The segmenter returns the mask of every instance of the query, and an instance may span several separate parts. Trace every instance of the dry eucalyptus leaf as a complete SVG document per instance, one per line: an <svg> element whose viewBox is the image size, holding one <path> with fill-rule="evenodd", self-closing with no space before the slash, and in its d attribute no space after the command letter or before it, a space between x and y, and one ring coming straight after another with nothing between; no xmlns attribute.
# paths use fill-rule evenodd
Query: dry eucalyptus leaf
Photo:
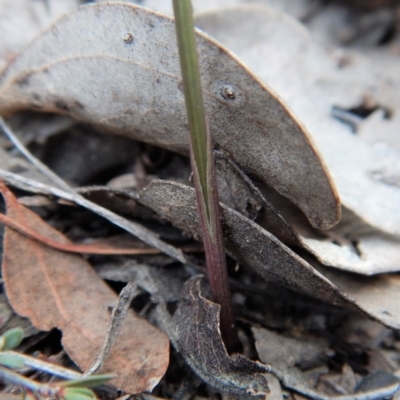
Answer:
<svg viewBox="0 0 400 400"><path fill-rule="evenodd" d="M329 388L328 394L314 389L307 378L307 374L302 372L298 367L291 365L292 363L286 359L282 359L294 343L286 338L280 337L276 340L278 336L264 329L258 328L252 328L256 340L255 344L257 352L261 361L266 364L272 363L271 368L271 373L278 378L283 386L312 399L325 400L379 400L385 398L391 398L398 390L400 386L398 379L391 379L374 386L367 385L354 393L355 387L355 380L354 373L348 365L344 365L342 373L328 374L319 377L319 382L318 389L322 388L321 383L330 381L333 384ZM296 343L297 350L294 350L295 356L300 354L303 350L299 346L300 343ZM333 386L341 390L340 392L332 392ZM275 349L270 349L275 345L279 346ZM290 358L290 354L286 354L286 358ZM313 351L311 347L306 345L311 351ZM272 362L278 362L276 366ZM343 393L350 393L344 396ZM280 356L276 353L280 352Z"/></svg>
<svg viewBox="0 0 400 400"><path fill-rule="evenodd" d="M284 369L295 366L299 366L302 370L314 367L324 362L324 359L332 352L329 348L329 344L326 340L317 338L312 339L303 337L297 338L288 337L263 328L252 327L252 331L256 341L256 347L259 354L263 352L263 362L274 366L275 368Z"/></svg>
<svg viewBox="0 0 400 400"><path fill-rule="evenodd" d="M262 206L260 200L256 195L257 194L251 192L250 188L245 179L249 179L230 159L228 155L226 156L220 151L217 150L213 151L216 174L216 180L218 191L219 201L234 209L249 218L253 220L257 219L259 213Z"/></svg>
<svg viewBox="0 0 400 400"><path fill-rule="evenodd" d="M56 327L63 332L62 343L65 350L74 362L83 370L89 368L102 344L107 331L110 316L109 309L117 304L118 297L97 275L88 263L79 256L60 252L25 237L6 227L2 268L7 296L14 310L19 314L29 318L35 327L46 331ZM147 322L130 311L127 315L120 333L102 370L105 373L116 373L115 384L128 393L135 393L152 390L165 373L169 359L169 343L165 335ZM49 226L35 214L21 206L9 190L2 184L1 192L6 204L8 216L23 223L41 233L61 242L69 243L64 236Z"/></svg>
<svg viewBox="0 0 400 400"><path fill-rule="evenodd" d="M337 305L347 306L356 311L357 306L327 280L319 274L309 265L267 231L252 221L231 209L221 204L223 227L226 248L235 259L253 268L268 280L273 280L293 290L319 298ZM197 212L194 189L184 185L167 181L154 181L139 194L138 201L154 210L161 216L169 221L189 235L200 238L200 227Z"/></svg>
<svg viewBox="0 0 400 400"><path fill-rule="evenodd" d="M230 157L220 150L214 150L214 157L216 170L219 199L221 202L245 216L260 223L266 229L286 244L301 245L301 240L291 226L275 208L270 202L266 200L257 187L253 184L251 180L233 161Z"/></svg>
<svg viewBox="0 0 400 400"><path fill-rule="evenodd" d="M371 234L359 237L355 244L351 243L347 244L338 244L334 242L306 238L302 237L301 239L303 246L323 264L327 266L332 266L336 268L365 275L370 275L382 273L395 272L400 270L399 259L400 261L400 240L387 235L375 234Z"/></svg>
<svg viewBox="0 0 400 400"><path fill-rule="evenodd" d="M261 79L279 93L305 125L318 145L337 184L342 203L368 223L390 234L400 235L400 188L386 181L373 178L373 173L377 171L389 177L400 177L400 157L389 148L373 147L353 135L348 127L330 116L332 107L336 105L351 107L360 104L366 94L372 91L383 98L398 89L399 74L398 57L391 57L393 65L386 63L382 67L379 62L382 51L364 60L358 53L351 57L347 66L340 68L341 59L346 59L347 53L330 51L318 46L309 40L303 26L295 20L283 15L277 16L277 12L265 7L241 7L205 14L197 17L196 24L229 48L253 69ZM277 27L272 35L271 27ZM274 57L269 57L273 50ZM282 26L276 25L279 20Z"/></svg>
<svg viewBox="0 0 400 400"><path fill-rule="evenodd" d="M216 151L214 153L216 162L218 187L220 195L220 201L254 220L284 243L297 247L303 247L316 257L322 264L348 271L368 275L399 271L400 267L398 261L400 257L400 242L398 238L383 234L364 222L356 215L345 208L341 220L328 234L331 240L322 240L320 233L309 226L310 235L316 233L315 238L310 238L305 235L298 235L288 222L275 210L274 205L270 204L244 173L240 173L239 168L226 157ZM304 223L301 227L298 221L294 220L294 227L300 231L304 229ZM274 202L276 207L282 207L282 197ZM293 207L290 202L289 206Z"/></svg>
<svg viewBox="0 0 400 400"><path fill-rule="evenodd" d="M400 300L400 292L396 278L381 277L371 278L363 283L355 284L360 276L349 277L332 269L325 268L322 275L306 261L283 244L271 234L252 221L221 203L221 212L226 250L239 262L250 267L268 281L273 281L292 290L349 310L361 312L389 327L400 329L400 319L396 310ZM164 218L191 236L199 238L201 232L197 214L194 189L184 185L166 181L154 181L139 194L138 201L151 208ZM327 269L329 273L329 277L333 276L340 284L337 286L325 277Z"/></svg>
<svg viewBox="0 0 400 400"><path fill-rule="evenodd" d="M385 234L365 222L347 208L343 207L341 221L332 229L324 234L310 226L302 215L288 202L274 192L275 197L268 191L260 195L262 206L270 212L263 212L256 222L273 234L284 243L299 248L303 248L312 254L324 265L364 275L370 275L400 271L399 261L400 257L400 241L398 237ZM277 218L276 206L286 218ZM267 197L272 203L266 202L263 195Z"/></svg>
<svg viewBox="0 0 400 400"><path fill-rule="evenodd" d="M60 20L37 38L12 62L0 77L0 114L6 115L24 109L29 109L67 114L79 120L95 124L103 129L144 141L187 155L189 139L174 24L171 18L132 5L111 3L83 6ZM206 113L215 144L226 150L243 170L273 187L300 207L315 227L326 229L336 224L340 216L338 197L328 173L308 135L301 124L281 101L279 97L260 82L233 54L198 30L197 37Z"/></svg>
<svg viewBox="0 0 400 400"><path fill-rule="evenodd" d="M230 393L249 398L265 398L270 391L265 374L269 371L267 367L259 363L254 362L240 355L234 358L230 358L222 341L219 325L219 318L220 306L202 297L200 291L201 276L195 276L185 283L182 293L181 300L175 313L171 319L164 305L159 305L157 311L157 318L160 325L167 333L173 345L197 375L213 388L224 393Z"/></svg>
<svg viewBox="0 0 400 400"><path fill-rule="evenodd" d="M6 66L7 62L14 58L42 29L46 28L58 18L65 13L70 11L78 6L79 0L60 0L42 1L20 0L0 0L0 31L2 34L2 39L0 42L0 71Z"/></svg>
<svg viewBox="0 0 400 400"><path fill-rule="evenodd" d="M355 298L358 304L367 312L369 316L387 326L396 329L400 329L400 321L398 309L400 302L400 276L393 274L381 275L372 277L356 275L357 274L344 273L335 269L324 267L313 261L313 266L322 274L346 293Z"/></svg>
<svg viewBox="0 0 400 400"><path fill-rule="evenodd" d="M124 260L119 263L108 263L97 266L96 269L100 277L107 280L125 282L135 282L138 286L152 295L160 296L166 302L174 302L179 301L184 280L179 277L179 269L169 266L168 269L163 269L149 266L149 265L137 263L135 260Z"/></svg>
<svg viewBox="0 0 400 400"><path fill-rule="evenodd" d="M296 0L294 3L293 0L217 0L219 1L212 0L192 0L192 4L194 13L198 13L246 4L257 4L270 6L294 16L297 18L304 18L317 4L317 0ZM141 4L146 7L168 14L173 15L173 11L172 2L161 0L142 0Z"/></svg>

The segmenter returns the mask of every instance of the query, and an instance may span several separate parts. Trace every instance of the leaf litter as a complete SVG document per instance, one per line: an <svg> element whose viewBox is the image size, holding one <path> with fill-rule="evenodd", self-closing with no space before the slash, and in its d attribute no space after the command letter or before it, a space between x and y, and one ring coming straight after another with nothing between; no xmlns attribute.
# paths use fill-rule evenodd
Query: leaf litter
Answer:
<svg viewBox="0 0 400 400"><path fill-rule="evenodd" d="M388 326L399 329L400 325L396 310L399 299L398 283L395 278L390 285L384 278L371 280L367 286L359 285L354 289L351 284L346 285L347 292L340 289L316 270L309 264L278 240L271 234L252 221L231 209L221 204L224 235L226 249L237 261L252 268L266 280L271 280L283 286L334 305L340 306L350 310L364 313ZM161 181L154 181L140 193L138 200L156 211L163 217L190 235L199 238L200 229L195 202L194 190L187 186L173 182ZM372 305L382 305L384 295L385 301L385 307L376 307ZM352 299L358 299L359 295L362 299L357 302ZM346 279L340 280L344 282L350 282ZM375 287L373 292L369 286ZM377 297L372 294L379 293ZM334 271L330 273L335 276ZM357 281L358 277L353 280Z"/></svg>
<svg viewBox="0 0 400 400"><path fill-rule="evenodd" d="M392 220L377 218L376 209L366 207L363 203L360 213L349 200L348 193L344 192L345 203L344 214L351 217L346 218L334 229L322 234L304 222L297 223L281 211L280 207L276 208L276 203L270 203L268 197L262 201L255 190L250 186L246 185L246 176L231 167L234 163L231 159L228 151L226 157L219 160L223 170L220 174L220 188L225 196L224 201L245 216L260 224L287 245L294 246L295 251L300 255L301 264L307 263L312 266L332 282L336 283L341 290L356 298L359 304L369 310L370 314L379 316L381 321L391 327L396 310L394 306L397 301L398 281L396 275L384 275L380 277L362 277L352 274L348 274L321 266L316 260L299 249L303 247L316 256L319 261L328 265L333 264L337 267L368 274L380 273L391 270L395 264L397 238L392 233L396 234L395 225ZM268 20L265 9L256 8L247 14L246 8L242 8L241 12L248 18L253 20L252 29L243 27L242 23L245 18L238 16L234 19L235 12L229 12L223 11L225 19L218 22L215 26L221 33L230 32L226 39L237 37L236 43L242 45L248 56L253 56L256 64L256 58L261 59L267 42L262 40L264 33L260 35L257 30L259 25L258 21L264 18L264 29L276 27L270 31L268 44L275 57L269 68L257 69L246 59L261 77L274 88L289 104L300 115L299 110L305 112L310 109L297 100L292 104L291 96L296 99L299 84L298 79L303 79L302 88L307 87L305 92L309 93L303 101L308 101L307 97L319 98L316 103L320 115L322 110L328 116L333 104L349 110L360 104L364 102L363 86L368 85L370 80L365 73L365 63L361 62L362 58L352 53L352 48L341 51L324 53L320 48L310 41L306 30L294 21L278 12L273 15L270 10ZM263 287L257 278L250 278L251 272L237 263L234 275L240 274L241 278L235 278L231 283L236 290L234 294L235 303L237 307L245 307L244 314L240 313L240 317L244 319L254 331L255 327L253 318L264 325L273 327L280 334L275 333L277 341L289 337L303 338L303 330L315 332L316 326L324 332L321 336L331 338L331 334L336 335L334 321L341 320L340 326L347 329L353 337L358 335L357 324L350 327L346 324L340 311L313 300L308 303L305 297L297 296L293 293L285 296L286 292L272 281L266 285L263 294L263 305L253 308L249 306L260 294L255 293ZM330 351L322 351L324 357L329 360L329 369L326 364L302 371L288 370L284 375L273 366L273 370L286 387L316 399L321 398L327 399L334 394L350 393L355 398L363 399L376 396L390 396L398 387L388 385L386 393L384 385L375 383L369 393L356 395L352 390L352 386L355 381L361 389L360 378L360 373L365 376L365 372L360 372L357 368L367 365L359 360L354 363L351 359L352 350L347 349L346 359L332 373L332 367L343 354L342 350L338 351L331 340L330 347L336 349L336 354L332 355ZM157 293L162 293L161 297L173 305L178 299L178 292L183 280L172 278L179 268L175 266L169 273L166 268L170 268L172 261L167 261L167 256L162 259L158 256L142 255L128 261L123 257L118 257L115 263L104 260L96 268L102 277L111 280L134 280L143 291L151 294L150 300L142 310L140 315L151 315L151 303L160 303L160 298ZM349 140L343 134L348 128L330 117L325 120L327 125L318 125L321 131L333 133L335 126L337 138L344 143L341 149L350 146L360 151L367 165L368 155L374 154L375 161L381 157L380 163L375 163L371 169L367 171L369 178L381 184L396 186L396 167L394 161L392 149L382 146L383 137L373 135L382 125L382 116L388 104L392 105L396 103L396 96L384 98L385 91L380 91L373 101L378 100L378 109L371 114L374 119L373 124L369 124L371 116L354 125L356 136ZM396 351L388 351L387 348L400 348L392 332L386 329L384 346L386 350L382 350L382 340L376 330L370 330L368 335L375 335L372 355L368 365L369 381L374 382L375 364L379 364L386 371L395 372L399 365L393 359L389 360L392 366L389 368L382 360L392 352L392 357L396 357ZM38 191L44 193L57 193L71 199L71 195L47 185L41 185L31 180L21 179L8 172L4 175L16 186L32 192ZM126 204L121 210L136 219L142 215L148 221L155 217L148 211L144 212L144 208L137 207L132 212L128 212L128 201L132 202L136 195L128 192L124 195L120 190L119 195L119 204ZM323 13L317 12L307 15L312 8L312 2L302 1L295 13L299 12L308 21L317 22ZM297 311L293 315L289 313L285 320L285 311L270 310L270 304L275 295L285 304L295 306ZM282 392L276 379L272 374L266 375L273 393L268 398L282 398ZM172 392L168 392L170 383L164 379L161 385L164 391L157 390L158 396L169 397ZM393 130L395 119L388 119L385 128L389 139L395 145L395 138L390 139L390 135ZM103 188L94 190L88 189L85 193L102 193L111 198L114 190ZM304 311L301 307L304 301L309 310L314 310L310 321L301 316ZM312 128L308 119L306 126L320 143L322 135L318 135L316 123ZM342 73L344 69L335 71L332 67L336 62L346 64L350 59L349 68L344 68L346 79ZM315 79L310 79L310 72L303 73L308 67L317 76L322 77L314 88L315 92L309 88L315 84ZM313 36L317 37L318 31L324 24L311 24L307 22ZM331 164L333 158L325 153L330 146L325 139L324 156L329 162L330 172L334 171ZM307 356L300 357L296 368L307 368ZM252 359L257 357L246 344L245 353ZM351 81L357 73L363 82L353 85ZM161 264L148 265L142 260L157 260L157 256ZM267 339L265 344L267 349L271 349L274 343L273 339ZM394 250L392 258L383 258L382 253ZM366 140L374 144L374 148L358 144ZM186 273L193 274L193 265L184 267ZM349 314L347 318L351 321L361 321L353 314ZM325 36L332 47L336 46L335 39ZM130 176L143 176L139 166L134 175L130 172ZM355 346L366 346L365 340L360 336L359 343ZM286 54L277 43L287 43ZM79 182L80 177L78 170L72 180ZM236 50L235 43L228 43L230 47L242 57ZM318 61L313 64L312 60L317 60L316 56L321 56L324 62ZM61 158L68 154L68 149L59 153ZM286 2L280 2L278 8L287 7ZM347 86L350 90L344 96L343 86ZM113 203L114 211L119 212L117 202ZM174 288L169 294L168 288L163 286L163 283ZM330 319L325 321L326 327L322 328L326 315L330 315ZM199 381L193 378L192 387L198 385ZM212 7L217 8L222 4L213 2ZM251 37L251 43L246 45L246 37ZM62 176L69 171L67 167L61 172ZM186 373L182 382L186 379L191 379ZM222 385L217 391L225 392ZM141 121L140 124L144 126L148 121ZM291 62L292 59L301 60L301 62ZM331 152L339 147L331 146ZM312 386L306 385L306 381L312 382ZM292 206L290 213L297 212ZM169 178L168 174L162 173L163 177ZM334 174L335 180L338 173L338 168ZM387 247L389 242L393 242L392 247ZM296 47L295 37L300 44ZM343 184L339 189L342 196ZM298 395L292 393L293 398L298 398ZM346 164L349 170L354 166ZM284 35L288 35L290 39L284 39ZM21 117L17 116L13 117L17 121ZM40 181L43 177L33 177ZM300 316L296 315L300 306ZM182 385L180 393L185 393ZM235 33L236 27L241 34ZM386 206L385 213L390 214ZM348 116L352 111L345 111ZM9 152L4 153L9 159ZM295 326L300 321L301 327ZM87 137L88 143L93 139ZM328 130L328 119L331 126ZM200 269L194 268L197 274ZM307 121L302 114L301 119ZM258 356L264 361L263 355ZM206 1L202 7L207 7ZM98 165L101 171L101 161ZM88 176L92 173L88 169ZM53 210L57 203L53 203ZM241 283L236 279L243 279ZM11 170L7 167L2 170ZM134 259L141 260L135 263ZM29 166L27 172L31 173ZM337 61L332 63L332 58ZM340 180L345 179L340 175ZM272 0L268 4L274 4ZM205 20L211 16L205 16ZM363 52L362 57L367 56ZM137 188L136 182L133 187ZM57 161L51 164L56 165ZM316 357L314 361L320 359Z"/></svg>
<svg viewBox="0 0 400 400"><path fill-rule="evenodd" d="M116 132L182 153L188 154L188 137L184 109L184 97L180 88L179 67L174 25L171 19L128 4L100 4L83 7L63 18L37 38L9 65L0 78L0 114L8 114L24 109L66 113L81 121L89 122L109 131ZM326 229L338 222L340 210L337 195L329 175L307 133L278 97L253 76L231 53L207 36L198 31L198 42L205 97L205 106L215 143L231 154L233 158L245 171L270 184L300 207L316 227ZM131 41L124 41L126 26L132 26ZM125 85L126 76L134 80L135 84ZM315 186L320 189L313 196L308 196ZM108 73L98 75L99 67ZM103 22L98 24L99 15ZM67 81L75 84L64 85ZM105 101L105 92L109 101ZM159 46L161 40L165 45Z"/></svg>
<svg viewBox="0 0 400 400"><path fill-rule="evenodd" d="M193 370L199 376L213 388L219 390L248 398L264 398L270 392L265 374L269 372L269 368L259 363L251 361L239 354L235 359L230 358L222 341L219 329L219 314L220 306L206 299L201 296L200 287L201 276L196 276L185 283L182 293L182 297L177 309L171 319L165 306L159 304L157 311L159 324L167 333L173 345ZM209 345L204 346L205 342Z"/></svg>
<svg viewBox="0 0 400 400"><path fill-rule="evenodd" d="M333 120L328 109L349 99L347 80L355 78L357 85L352 83L356 92L350 95L355 101L364 95L362 91L371 86L371 76L365 76L365 71L369 71L364 60L342 72L334 70L333 57L311 42L308 32L295 20L284 14L266 7L256 6L243 6L227 10L205 13L196 17L197 25L225 44L244 60L261 78L279 93L302 119L319 145L338 186L343 206L350 210L355 220L359 220L370 226L372 231L365 235L353 235L353 241L357 242L357 251L352 244L340 246L332 242L302 238L302 245L314 254L323 264L367 275L395 271L399 270L398 260L400 256L397 215L399 215L400 193L396 185L385 184L374 171L378 171L395 181L399 169L398 156L377 151L346 132L347 128ZM326 78L315 79L310 77L310 73L327 75L323 68L329 68L329 80L336 82L328 87L323 87ZM273 64L266 69L263 61L269 54L274 54ZM291 43L282 50L281 42ZM335 227L340 234L342 221ZM379 93L384 91L380 86L374 83ZM332 86L339 87L342 91L336 89L332 95ZM315 63L320 66L322 57L324 67L315 67ZM304 92L316 94L305 97ZM397 104L396 100L389 104Z"/></svg>
<svg viewBox="0 0 400 400"><path fill-rule="evenodd" d="M116 305L117 297L96 274L85 260L78 256L59 252L29 239L12 230L6 228L4 240L3 275L7 296L13 307L19 314L29 318L38 329L47 330L57 327L63 332L62 341L64 348L73 360L84 370L90 367L103 342L109 319L108 308ZM125 391L132 393L150 390L158 383L167 368L169 351L168 340L163 334L130 311L126 317L120 334L102 371L107 372L116 372L115 368L127 371L118 375L114 382ZM22 222L36 230L67 244L67 239L49 226L33 213L21 206L3 184L1 191L6 203L8 216Z"/></svg>

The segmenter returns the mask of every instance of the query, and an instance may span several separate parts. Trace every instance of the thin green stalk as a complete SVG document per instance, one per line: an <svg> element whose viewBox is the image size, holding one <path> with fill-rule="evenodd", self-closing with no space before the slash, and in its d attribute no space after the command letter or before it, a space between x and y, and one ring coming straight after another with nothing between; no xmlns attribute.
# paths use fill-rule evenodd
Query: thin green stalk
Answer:
<svg viewBox="0 0 400 400"><path fill-rule="evenodd" d="M238 339L231 302L231 295L228 280L225 255L223 245L219 206L211 139L206 120L204 109L198 58L192 13L192 8L190 0L173 0L174 10L179 52L186 106L191 138L191 160L198 207L203 236L207 265L208 276L214 301L221 306L220 322L221 334L228 351L234 351L238 346Z"/></svg>

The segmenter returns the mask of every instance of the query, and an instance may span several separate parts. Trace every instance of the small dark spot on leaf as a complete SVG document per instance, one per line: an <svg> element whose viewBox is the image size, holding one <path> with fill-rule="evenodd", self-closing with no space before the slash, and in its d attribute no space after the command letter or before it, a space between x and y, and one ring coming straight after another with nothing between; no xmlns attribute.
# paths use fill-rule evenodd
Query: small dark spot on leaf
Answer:
<svg viewBox="0 0 400 400"><path fill-rule="evenodd" d="M30 74L26 75L22 76L24 77L18 79L15 81L17 85L21 86L25 86L29 84Z"/></svg>
<svg viewBox="0 0 400 400"><path fill-rule="evenodd" d="M178 90L180 90L183 94L183 81L180 81L177 86Z"/></svg>
<svg viewBox="0 0 400 400"><path fill-rule="evenodd" d="M227 85L228 86L224 86L221 92L222 97L225 99L227 99L232 100L236 98L236 96L234 90L231 86Z"/></svg>
<svg viewBox="0 0 400 400"><path fill-rule="evenodd" d="M123 39L125 43L129 44L133 43L134 39L134 35L132 33L128 32L124 34Z"/></svg>
<svg viewBox="0 0 400 400"><path fill-rule="evenodd" d="M70 108L67 103L66 103L62 100L56 100L54 103L55 106L59 109L65 111L69 111L70 109Z"/></svg>
<svg viewBox="0 0 400 400"><path fill-rule="evenodd" d="M73 105L75 109L79 109L83 110L85 107L81 102L75 100L73 104Z"/></svg>
<svg viewBox="0 0 400 400"><path fill-rule="evenodd" d="M353 251L360 257L362 257L362 253L359 247L359 242L355 240L351 242L351 243L353 247Z"/></svg>
<svg viewBox="0 0 400 400"><path fill-rule="evenodd" d="M16 166L11 166L9 170L10 170L10 172L18 174L19 173L23 173L27 171L23 166L19 165L14 165Z"/></svg>
<svg viewBox="0 0 400 400"><path fill-rule="evenodd" d="M139 369L136 373L139 378L142 378L146 376L147 374L147 372L145 370L141 369Z"/></svg>

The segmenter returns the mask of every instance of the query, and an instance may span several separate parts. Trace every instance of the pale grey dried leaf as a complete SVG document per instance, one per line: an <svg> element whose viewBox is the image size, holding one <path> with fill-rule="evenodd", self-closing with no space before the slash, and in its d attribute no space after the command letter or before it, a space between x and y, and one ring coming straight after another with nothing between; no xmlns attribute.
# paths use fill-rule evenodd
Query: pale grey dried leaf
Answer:
<svg viewBox="0 0 400 400"><path fill-rule="evenodd" d="M159 296L166 302L174 302L180 299L182 288L184 281L180 276L176 268L170 267L166 269L161 269L144 264L140 264L133 260L125 260L120 263L109 263L100 265L95 268L99 275L104 279L113 281L128 282L133 281L141 288L152 295Z"/></svg>
<svg viewBox="0 0 400 400"><path fill-rule="evenodd" d="M6 114L28 108L36 110L67 114L79 120L92 123L106 130L126 135L187 155L189 139L173 20L169 18L132 5L111 3L84 6L60 20L31 43L8 67L0 78L0 114ZM335 224L340 216L338 197L325 167L302 125L286 107L277 95L264 86L233 54L199 30L197 34L205 107L214 142L228 152L244 171L269 184L300 207L314 226L325 229Z"/></svg>
<svg viewBox="0 0 400 400"><path fill-rule="evenodd" d="M266 375L268 368L262 364L254 362L240 355L234 358L230 358L222 341L219 326L219 318L220 306L202 297L200 291L201 276L195 276L186 282L183 289L181 300L175 313L171 319L165 307L159 305L157 310L158 321L161 325L161 329L165 330L174 346L197 375L213 388L224 393L230 393L249 398L265 398L270 391Z"/></svg>
<svg viewBox="0 0 400 400"><path fill-rule="evenodd" d="M372 147L353 135L347 126L333 119L330 115L332 107L336 105L349 108L359 105L370 92L378 99L382 99L382 105L390 109L392 104L400 103L384 100L394 98L399 92L399 64L398 57L389 57L393 61L380 65L381 58L389 60L382 49L366 57L357 53L350 53L339 49L336 51L328 50L310 42L304 29L297 21L286 16L280 16L281 26L271 36L268 26L276 26L277 20L276 11L266 8L257 7L240 8L205 14L197 18L197 26L202 28L233 51L256 72L260 78L278 92L300 118L312 135L323 155L338 187L342 203L368 223L390 234L400 235L400 188L390 183L393 179L382 181L372 178L373 172L380 171L390 177L400 177L400 160L398 153L387 147L376 146ZM277 55L271 58L269 52L272 48ZM271 69L277 73L271 74ZM345 67L341 68L342 61Z"/></svg>
<svg viewBox="0 0 400 400"><path fill-rule="evenodd" d="M306 369L314 367L321 363L331 352L329 349L329 344L326 340L319 338L303 338L305 337L296 338L288 337L263 328L252 327L252 331L256 341L256 348L259 354L263 353L263 363L272 365L282 370L287 368L297 366L302 369Z"/></svg>
<svg viewBox="0 0 400 400"><path fill-rule="evenodd" d="M332 282L346 293L355 298L357 302L369 316L387 326L396 329L400 329L400 321L398 309L400 302L400 276L389 274L370 277L347 273L342 272L332 268L327 268L313 261L313 266Z"/></svg>
<svg viewBox="0 0 400 400"><path fill-rule="evenodd" d="M284 392L283 394L282 387L279 381L275 376L270 373L266 373L265 375L268 381L268 384L271 391L269 395L268 396L268 400L281 400L285 399Z"/></svg>
<svg viewBox="0 0 400 400"><path fill-rule="evenodd" d="M215 0L192 0L192 4L194 13L199 13L216 10L247 4L266 5L274 8L282 12L286 12L295 17L300 19L306 17L314 8L317 4L317 0L297 0L294 2L291 0ZM164 0L143 0L141 4L146 7L171 15L173 15L172 3Z"/></svg>
<svg viewBox="0 0 400 400"><path fill-rule="evenodd" d="M391 115L389 119L384 110L380 109L374 112L360 124L357 130L357 136L370 143L376 146L383 147L388 147L393 149L398 153L400 153L400 139L398 133L400 130L400 116L399 112L400 108L399 104L400 100L399 90L397 90L397 98L393 99L386 99L385 105L389 106L391 111ZM378 180L386 175L389 175L391 171L377 171L372 176ZM399 175L397 175L397 180L387 181L386 183L390 184L391 183L396 186L400 186L400 182ZM394 88L398 89L400 84L396 84Z"/></svg>
<svg viewBox="0 0 400 400"><path fill-rule="evenodd" d="M225 245L229 253L237 260L253 268L268 280L273 280L289 288L311 296L316 296L321 299L342 306L346 305L355 311L358 307L327 280L319 274L308 264L268 232L255 223L221 203L221 207ZM200 238L200 227L197 212L194 189L181 184L165 181L154 181L139 194L138 201L151 208L164 218L168 220L189 235Z"/></svg>
<svg viewBox="0 0 400 400"><path fill-rule="evenodd" d="M267 192L268 198L273 202L269 206L273 210L255 221L279 238L283 243L303 248L312 254L324 265L364 275L370 275L400 271L399 261L400 257L400 241L398 237L385 234L368 224L355 214L346 208L342 207L342 219L334 228L322 235L320 231L312 228L292 205L280 196L272 197L271 192ZM272 218L274 207L279 207L285 216L286 221L276 221ZM268 207L262 200L263 207Z"/></svg>
<svg viewBox="0 0 400 400"><path fill-rule="evenodd" d="M216 180L218 191L219 201L234 209L252 220L256 220L262 207L260 199L256 194L251 191L249 186L243 177L247 175L240 173L239 167L235 168L234 162L230 161L229 156L225 156L221 151L213 151L216 174Z"/></svg>
<svg viewBox="0 0 400 400"><path fill-rule="evenodd" d="M0 71L6 66L7 62L14 58L42 29L46 28L59 17L80 5L78 0L53 0L48 2L42 1L18 0L0 0L0 32L2 32L2 39L0 42Z"/></svg>
<svg viewBox="0 0 400 400"><path fill-rule="evenodd" d="M296 392L315 400L377 400L385 398L389 398L400 389L399 381L393 380L387 382L379 387L365 387L364 390L349 395L335 396L330 396L321 393L312 388L307 379L307 375L300 370L299 368L288 365L281 362L279 366L271 365L271 371L274 376L277 377L283 386ZM261 361L264 363L268 364L270 360L270 348L266 345L264 345L257 339L255 344L257 352ZM262 336L262 329L258 329L258 335Z"/></svg>
<svg viewBox="0 0 400 400"><path fill-rule="evenodd" d="M269 86L278 88L278 93L290 91L292 87L297 87L297 72L307 53L310 43L310 38L306 28L288 15L272 8L259 5L251 5L248 4L216 11L205 12L196 15L195 24L241 57L240 54L245 54L246 62ZM228 23L231 28L227 29Z"/></svg>
<svg viewBox="0 0 400 400"><path fill-rule="evenodd" d="M259 189L255 186L251 180L230 157L221 150L215 150L214 155L217 177L218 192L220 202L237 211L262 225L266 229L286 244L297 245L301 245L300 239L291 226L266 198L262 194Z"/></svg>
<svg viewBox="0 0 400 400"><path fill-rule="evenodd" d="M400 271L400 239L384 235L375 233L359 237L354 243L339 244L334 241L325 241L301 237L302 245L319 260L322 264L351 272L365 275L369 275Z"/></svg>
<svg viewBox="0 0 400 400"><path fill-rule="evenodd" d="M221 212L226 250L239 262L250 267L268 281L273 281L292 290L349 310L361 312L385 325L396 329L400 329L400 319L396 310L400 301L400 291L395 277L373 277L365 281L366 277L354 276L330 269L323 269L323 274L319 273L314 267L283 244L271 234L252 221L221 203ZM166 181L154 181L138 196L138 201L151 208L164 218L190 235L199 238L200 232L194 190L184 185ZM334 277L333 282L339 282L338 287L325 276Z"/></svg>
<svg viewBox="0 0 400 400"><path fill-rule="evenodd" d="M400 384L396 382L387 385L379 388L348 395L334 396L329 396L318 392L314 389L310 387L305 375L299 369L294 367L283 371L271 367L272 372L279 380L283 386L314 400L380 400L386 398L390 398L398 392L400 388ZM261 354L260 357L262 359Z"/></svg>

